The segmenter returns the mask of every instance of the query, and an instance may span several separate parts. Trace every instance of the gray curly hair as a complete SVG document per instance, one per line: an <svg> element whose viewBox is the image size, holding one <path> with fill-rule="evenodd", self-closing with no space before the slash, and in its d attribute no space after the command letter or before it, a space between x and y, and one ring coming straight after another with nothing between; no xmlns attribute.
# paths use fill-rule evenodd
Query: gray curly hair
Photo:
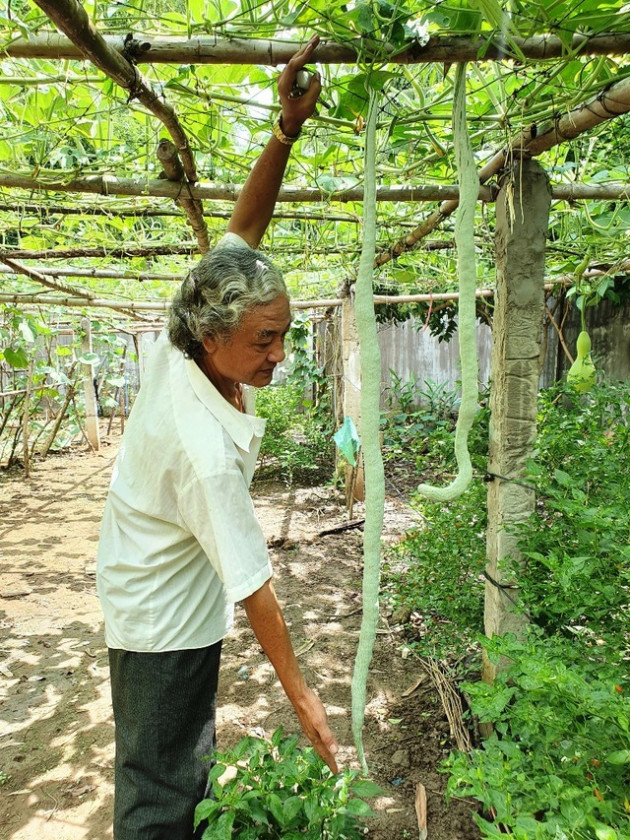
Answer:
<svg viewBox="0 0 630 840"><path fill-rule="evenodd" d="M186 357L197 360L204 356L203 339L208 336L221 341L227 341L239 325L245 313L252 309L269 303L280 295L288 295L281 273L265 255L253 249L226 245L207 253L184 279L172 302L168 322L168 335L172 344L183 352Z"/></svg>

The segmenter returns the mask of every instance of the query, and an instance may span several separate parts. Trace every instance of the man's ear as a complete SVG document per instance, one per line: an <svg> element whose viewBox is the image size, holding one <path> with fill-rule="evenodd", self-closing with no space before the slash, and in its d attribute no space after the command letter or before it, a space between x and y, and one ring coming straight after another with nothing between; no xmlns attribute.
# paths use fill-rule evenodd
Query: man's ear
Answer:
<svg viewBox="0 0 630 840"><path fill-rule="evenodd" d="M205 336L202 340L203 347L207 353L212 355L215 351L217 347L217 342L215 338L209 336Z"/></svg>

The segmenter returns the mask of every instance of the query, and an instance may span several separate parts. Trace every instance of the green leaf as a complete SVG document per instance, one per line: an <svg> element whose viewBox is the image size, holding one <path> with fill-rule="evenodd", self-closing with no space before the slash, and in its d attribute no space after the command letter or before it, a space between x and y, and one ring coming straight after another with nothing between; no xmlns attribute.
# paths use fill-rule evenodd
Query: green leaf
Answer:
<svg viewBox="0 0 630 840"><path fill-rule="evenodd" d="M373 814L372 810L368 804L361 799L351 799L344 808L340 808L340 813L344 813L350 815L363 818L372 816Z"/></svg>
<svg viewBox="0 0 630 840"><path fill-rule="evenodd" d="M271 740L272 745L277 748L280 744L282 740L283 736L283 728L279 726L272 735Z"/></svg>
<svg viewBox="0 0 630 840"><path fill-rule="evenodd" d="M204 799L196 806L194 816L194 829L204 820L208 819L221 810L223 806L218 800Z"/></svg>
<svg viewBox="0 0 630 840"><path fill-rule="evenodd" d="M107 377L105 381L110 385L115 388L120 388L124 387L125 383L125 377L121 375L112 375Z"/></svg>
<svg viewBox="0 0 630 840"><path fill-rule="evenodd" d="M209 783L213 784L214 782L218 781L225 771L226 767L224 764L217 762L211 769L209 772L208 779Z"/></svg>
<svg viewBox="0 0 630 840"><path fill-rule="evenodd" d="M303 808L303 800L299 795L287 798L284 803L285 819L285 825L288 825L298 817Z"/></svg>
<svg viewBox="0 0 630 840"><path fill-rule="evenodd" d="M609 753L606 757L606 761L611 764L616 765L621 765L630 763L630 750L620 750Z"/></svg>
<svg viewBox="0 0 630 840"><path fill-rule="evenodd" d="M33 343L35 340L35 334L31 326L25 321L21 321L18 326L18 329L22 336L24 340L28 343Z"/></svg>
<svg viewBox="0 0 630 840"><path fill-rule="evenodd" d="M377 784L369 780L358 780L353 782L351 786L352 793L357 796L363 798L369 798L384 795L385 791Z"/></svg>
<svg viewBox="0 0 630 840"><path fill-rule="evenodd" d="M617 831L613 828L605 825L601 823L598 823L595 828L595 833L598 840L618 840L618 835Z"/></svg>
<svg viewBox="0 0 630 840"><path fill-rule="evenodd" d="M12 368L19 369L24 369L28 367L29 361L28 355L23 348L13 349L8 347L3 350L5 360Z"/></svg>
<svg viewBox="0 0 630 840"><path fill-rule="evenodd" d="M202 836L202 840L231 840L232 836L232 829L235 818L235 813L233 810L222 813L218 819L209 824Z"/></svg>
<svg viewBox="0 0 630 840"><path fill-rule="evenodd" d="M274 793L272 793L267 796L265 801L268 808L274 818L280 827L283 828L287 820L285 812L283 808L283 804L279 796Z"/></svg>
<svg viewBox="0 0 630 840"><path fill-rule="evenodd" d="M570 487L574 482L573 478L567 473L557 468L554 472L554 476L557 483L564 487Z"/></svg>

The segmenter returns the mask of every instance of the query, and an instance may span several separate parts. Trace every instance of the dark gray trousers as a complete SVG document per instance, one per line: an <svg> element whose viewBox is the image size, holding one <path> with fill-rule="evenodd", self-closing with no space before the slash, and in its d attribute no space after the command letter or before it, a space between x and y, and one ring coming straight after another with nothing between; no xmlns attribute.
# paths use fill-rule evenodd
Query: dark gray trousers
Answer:
<svg viewBox="0 0 630 840"><path fill-rule="evenodd" d="M193 833L194 809L199 801L208 795L207 784L210 762L203 759L211 754L214 747L216 703L221 646L219 642L207 648L159 653L141 653L110 649L109 653L116 748L115 767L114 840L196 840L202 832Z"/></svg>

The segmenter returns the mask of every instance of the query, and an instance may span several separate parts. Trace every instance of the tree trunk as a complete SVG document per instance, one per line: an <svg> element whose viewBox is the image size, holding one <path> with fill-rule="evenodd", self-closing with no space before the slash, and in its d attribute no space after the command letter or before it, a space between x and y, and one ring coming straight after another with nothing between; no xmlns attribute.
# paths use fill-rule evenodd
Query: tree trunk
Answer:
<svg viewBox="0 0 630 840"><path fill-rule="evenodd" d="M546 234L550 204L550 189L545 173L534 160L516 161L508 173L498 198L496 242L497 286L495 297L491 375L491 411L488 471L491 480L488 485L487 571L485 605L485 633L489 636L521 632L526 624L524 616L513 609L518 597L518 581L501 567L507 558L518 563L520 556L515 537L509 531L509 526L525 521L534 510L535 498L533 490L516 482L523 481L527 459L531 457L536 431L538 380L538 360L540 352L544 301L543 281ZM487 659L483 668L484 678L491 682L497 670Z"/></svg>

